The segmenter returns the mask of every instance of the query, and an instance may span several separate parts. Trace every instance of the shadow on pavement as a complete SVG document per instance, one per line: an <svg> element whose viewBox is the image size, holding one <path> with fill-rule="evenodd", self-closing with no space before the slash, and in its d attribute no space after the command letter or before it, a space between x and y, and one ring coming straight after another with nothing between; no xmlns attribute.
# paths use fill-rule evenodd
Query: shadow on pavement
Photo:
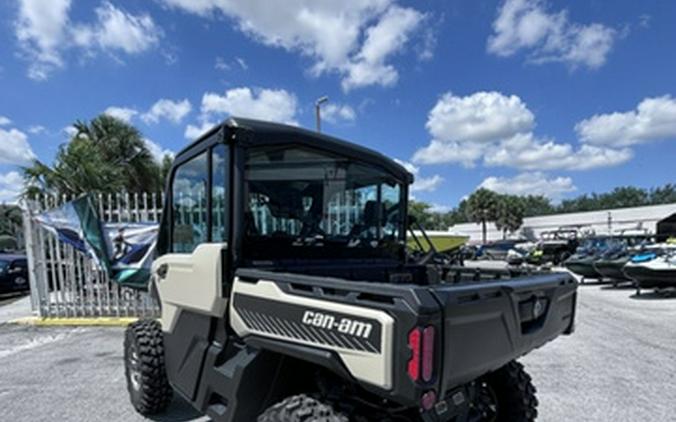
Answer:
<svg viewBox="0 0 676 422"><path fill-rule="evenodd" d="M654 301L661 300L667 301L672 300L676 300L676 292L670 292L670 293L650 291L651 292L642 292L639 296L638 294L634 294L630 296L631 299L640 300L650 300Z"/></svg>
<svg viewBox="0 0 676 422"><path fill-rule="evenodd" d="M189 403L179 396L175 395L169 407L165 413L156 415L146 416L151 420L159 422L183 422L190 421L202 418L202 415L195 410Z"/></svg>

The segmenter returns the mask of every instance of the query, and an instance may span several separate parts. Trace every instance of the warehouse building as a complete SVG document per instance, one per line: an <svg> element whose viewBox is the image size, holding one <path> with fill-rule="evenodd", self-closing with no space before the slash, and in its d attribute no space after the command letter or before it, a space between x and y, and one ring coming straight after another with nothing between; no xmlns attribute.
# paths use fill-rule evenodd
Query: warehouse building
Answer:
<svg viewBox="0 0 676 422"><path fill-rule="evenodd" d="M676 203L669 204L615 209L531 217L525 218L521 231L509 237L532 237L539 238L542 232L551 231L563 227L573 227L600 235L609 234L616 234L622 231L631 231L638 230L653 234L656 230L657 223L662 220L676 213ZM453 225L449 230L452 234L468 236L470 243L482 242L482 229L480 224L472 223ZM498 231L493 223L488 223L487 228L487 237L489 241L502 239L502 233Z"/></svg>

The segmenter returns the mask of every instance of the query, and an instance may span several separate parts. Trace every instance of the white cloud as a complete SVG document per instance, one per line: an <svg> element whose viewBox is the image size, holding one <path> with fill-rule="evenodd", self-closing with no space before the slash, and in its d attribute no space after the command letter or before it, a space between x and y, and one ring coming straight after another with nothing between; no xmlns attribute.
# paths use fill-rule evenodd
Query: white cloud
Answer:
<svg viewBox="0 0 676 422"><path fill-rule="evenodd" d="M30 78L38 80L46 79L52 70L63 66L63 61L59 50L66 40L67 36L65 28L68 21L68 12L71 2L70 0L55 0L47 2L36 0L20 0L19 5L19 13L15 25L15 33L21 49L30 62L28 73Z"/></svg>
<svg viewBox="0 0 676 422"><path fill-rule="evenodd" d="M162 118L166 119L173 123L179 124L186 115L190 113L192 107L189 101L186 99L179 101L175 101L167 99L160 99L152 105L149 111L140 116L145 123L157 123Z"/></svg>
<svg viewBox="0 0 676 422"><path fill-rule="evenodd" d="M452 142L443 142L436 140L432 140L428 146L419 149L415 152L412 159L414 163L425 164L432 164L455 163L461 164L465 167L470 168L475 166L475 162L483 155L486 149L486 145L479 144L470 142L466 143Z"/></svg>
<svg viewBox="0 0 676 422"><path fill-rule="evenodd" d="M437 140L443 142L451 142L468 141L482 143L512 136L518 133L529 131L534 127L534 116L517 95L507 96L493 90L492 92L479 92L463 97L456 96L451 93L444 94L437 102L430 112L426 126L431 135Z"/></svg>
<svg viewBox="0 0 676 422"><path fill-rule="evenodd" d="M391 0L352 0L334 1L290 0L285 2L283 7L270 7L270 2L263 0L238 1L234 0L163 0L167 4L204 17L223 15L233 19L241 31L262 44L300 53L314 61L310 71L316 75L332 72L341 75L343 88L347 90L368 85L392 85L398 79L398 72L388 61L395 54L403 50L409 38L420 25L425 15L412 8L399 7Z"/></svg>
<svg viewBox="0 0 676 422"><path fill-rule="evenodd" d="M37 135L43 133L44 133L47 131L45 127L41 125L31 125L27 130L30 134Z"/></svg>
<svg viewBox="0 0 676 422"><path fill-rule="evenodd" d="M584 144L576 148L572 144L558 143L549 139L539 139L534 135L535 119L533 114L518 96L507 96L497 92L480 92L464 97L458 97L449 93L442 96L430 112L426 126L432 138L429 144L415 152L412 159L415 164L430 164L455 163L472 168L481 159L486 166L505 166L528 170L549 170L556 169L581 170L618 165L632 159L633 153L628 149L602 148Z"/></svg>
<svg viewBox="0 0 676 422"><path fill-rule="evenodd" d="M563 62L572 67L585 66L593 69L601 66L606 62L607 57L619 35L618 31L610 27L597 23L585 25L570 21L566 10L555 12L548 11L547 2L543 0L506 0L501 7L493 24L494 33L488 38L487 49L490 53L504 57L513 55L522 50L528 51L529 61L534 63Z"/></svg>
<svg viewBox="0 0 676 422"><path fill-rule="evenodd" d="M76 47L86 50L89 56L97 50L112 52L119 51L129 54L137 54L154 47L159 41L162 31L148 14L133 15L117 8L109 2L105 1L95 9L97 21L93 23L80 23L70 21L69 12L71 5L71 0L52 0L47 2L39 0L20 0L19 13L15 23L15 32L21 51L30 62L27 76L36 80L48 79L50 73L65 66L63 55L65 51Z"/></svg>
<svg viewBox="0 0 676 422"><path fill-rule="evenodd" d="M0 164L21 165L29 165L36 157L29 144L26 134L14 128L9 130L0 129Z"/></svg>
<svg viewBox="0 0 676 422"><path fill-rule="evenodd" d="M528 173L522 173L512 178L491 176L485 179L477 188L485 188L501 194L524 195L543 195L552 199L559 199L563 194L575 191L577 189L570 177L562 177L548 178L544 173L538 172L532 172Z"/></svg>
<svg viewBox="0 0 676 422"><path fill-rule="evenodd" d="M345 104L336 104L330 103L323 107L321 111L321 115L322 119L335 124L341 122L353 122L356 118L356 113L354 109L350 106Z"/></svg>
<svg viewBox="0 0 676 422"><path fill-rule="evenodd" d="M22 189L24 181L21 175L16 171L11 171L4 174L0 174L0 203L14 203L17 201Z"/></svg>
<svg viewBox="0 0 676 422"><path fill-rule="evenodd" d="M215 125L219 121L228 116L257 119L283 123L297 125L296 116L298 109L298 101L294 94L282 89L267 89L240 87L227 90L223 95L209 91L203 95L197 124L188 124L184 134L187 139L195 139Z"/></svg>
<svg viewBox="0 0 676 422"><path fill-rule="evenodd" d="M103 113L128 123L131 122L132 118L139 113L136 109L127 107L121 107L111 106L106 109Z"/></svg>
<svg viewBox="0 0 676 422"><path fill-rule="evenodd" d="M247 70L248 69L248 65L244 59L239 57L236 57L235 59L237 63L243 70Z"/></svg>
<svg viewBox="0 0 676 422"><path fill-rule="evenodd" d="M227 90L224 95L208 92L203 95L201 109L202 115L226 115L259 119L292 124L296 124L297 100L295 95L283 89L251 89L247 87L241 87Z"/></svg>
<svg viewBox="0 0 676 422"><path fill-rule="evenodd" d="M576 149L570 144L563 144L557 143L552 140L543 140L535 138L531 132L517 135L501 142L495 147L487 151L484 157L484 164L488 166L505 166L518 168L526 170L552 170L556 169L575 170L586 170L596 168L616 166L630 160L633 156L632 150L626 149L621 150L584 145Z"/></svg>
<svg viewBox="0 0 676 422"><path fill-rule="evenodd" d="M3 126L11 124L12 122L10 119L4 116L0 115L0 126Z"/></svg>
<svg viewBox="0 0 676 422"><path fill-rule="evenodd" d="M184 134L185 137L190 140L194 140L200 137L204 133L215 126L217 123L213 121L203 120L199 125L195 125L191 124L187 125Z"/></svg>
<svg viewBox="0 0 676 422"><path fill-rule="evenodd" d="M434 175L430 177L420 177L420 168L409 162L401 160L395 158L394 161L395 161L402 166L410 173L414 175L414 183L410 186L409 190L411 193L416 192L430 192L434 191L443 183L444 179L439 175Z"/></svg>
<svg viewBox="0 0 676 422"><path fill-rule="evenodd" d="M606 145L618 147L627 146L660 140L676 140L676 100L669 95L660 97L648 98L641 101L635 110L605 114L595 115L578 123L575 128L581 140L586 143L598 145Z"/></svg>
<svg viewBox="0 0 676 422"><path fill-rule="evenodd" d="M172 150L166 149L162 147L162 146L147 138L144 138L144 142L146 146L152 155L155 160L159 163L161 163L165 155L168 155L173 158L175 154Z"/></svg>
<svg viewBox="0 0 676 422"><path fill-rule="evenodd" d="M70 125L63 128L62 131L69 139L73 137L77 134L78 131L74 126Z"/></svg>
<svg viewBox="0 0 676 422"><path fill-rule="evenodd" d="M345 67L347 73L342 82L342 86L345 91L355 88L376 84L384 86L390 86L397 82L398 73L394 67L386 62L389 57L402 49L408 40L410 34L420 23L423 18L422 14L413 9L393 6L381 17L379 22L366 30L366 39L359 52Z"/></svg>

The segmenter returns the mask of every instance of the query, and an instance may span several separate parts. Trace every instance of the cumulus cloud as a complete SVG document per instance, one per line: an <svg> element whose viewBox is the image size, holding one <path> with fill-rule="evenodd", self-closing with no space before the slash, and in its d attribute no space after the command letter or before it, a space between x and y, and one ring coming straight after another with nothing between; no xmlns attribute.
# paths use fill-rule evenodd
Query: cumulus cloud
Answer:
<svg viewBox="0 0 676 422"><path fill-rule="evenodd" d="M160 164L166 155L167 155L173 158L175 154L172 150L166 149L157 143L147 138L144 138L144 142L146 146L152 155L155 160Z"/></svg>
<svg viewBox="0 0 676 422"><path fill-rule="evenodd" d="M401 165L410 173L414 175L414 183L409 188L410 193L419 192L430 192L434 191L443 183L444 179L439 175L435 175L428 177L421 177L419 167L409 162L401 160L395 158L394 160Z"/></svg>
<svg viewBox="0 0 676 422"><path fill-rule="evenodd" d="M559 177L547 178L546 174L539 172L528 172L519 174L513 177L498 177L492 176L485 179L477 188L485 188L501 194L524 195L543 195L552 199L559 199L563 194L575 191L577 189L570 177Z"/></svg>
<svg viewBox="0 0 676 422"><path fill-rule="evenodd" d="M0 115L0 126L5 126L11 124L12 121L8 118L4 116Z"/></svg>
<svg viewBox="0 0 676 422"><path fill-rule="evenodd" d="M335 124L341 122L353 122L356 118L356 113L354 109L350 106L345 104L336 104L330 103L322 108L321 115L322 119Z"/></svg>
<svg viewBox="0 0 676 422"><path fill-rule="evenodd" d="M647 98L641 101L634 110L595 115L578 123L575 128L581 140L590 144L616 146L614 147L628 146L661 140L676 139L676 100L667 94L661 97Z"/></svg>
<svg viewBox="0 0 676 422"><path fill-rule="evenodd" d="M218 122L229 116L257 119L297 125L296 116L298 112L298 100L294 94L283 89L269 89L241 87L228 90L223 94L212 92L206 92L202 98L198 122L187 126L184 134L187 139L195 139L211 128Z"/></svg>
<svg viewBox="0 0 676 422"><path fill-rule="evenodd" d="M23 186L23 177L16 171L11 171L4 174L0 174L0 203L14 203L17 201Z"/></svg>
<svg viewBox="0 0 676 422"><path fill-rule="evenodd" d="M109 2L104 2L96 8L97 22L93 24L85 24L75 25L72 31L73 42L79 46L91 49L97 47L103 50L118 50L130 54L136 54L147 50L158 43L162 33L149 14L133 15L117 8Z"/></svg>
<svg viewBox="0 0 676 422"><path fill-rule="evenodd" d="M161 119L165 119L176 124L180 123L187 114L189 114L192 108L191 103L186 99L179 101L175 101L168 99L160 99L152 105L149 111L140 116L145 123L156 123Z"/></svg>
<svg viewBox="0 0 676 422"><path fill-rule="evenodd" d="M162 31L148 14L134 15L117 8L109 2L104 1L95 9L96 21L92 23L72 22L69 16L71 0L52 0L47 2L39 0L19 0L19 12L15 22L15 33L21 52L29 62L28 77L37 80L45 80L55 70L65 66L63 55L68 50L76 48L86 51L90 55L97 51L116 52L135 54L148 50L156 45L162 35Z"/></svg>
<svg viewBox="0 0 676 422"><path fill-rule="evenodd" d="M585 66L592 69L601 67L606 62L607 57L619 35L617 30L599 23L581 24L570 21L567 10L556 12L549 11L546 0L506 0L499 9L497 16L493 24L494 33L489 37L487 44L487 52L504 57L511 56L520 51L527 51L528 59L531 63L563 62L572 67Z"/></svg>
<svg viewBox="0 0 676 422"><path fill-rule="evenodd" d="M131 122L132 118L138 114L138 112L135 108L123 107L109 106L103 113L128 123Z"/></svg>
<svg viewBox="0 0 676 422"><path fill-rule="evenodd" d="M525 170L581 170L618 165L632 158L632 151L628 149L617 149L587 145L576 147L571 144L557 142L553 140L537 138L534 134L535 119L533 114L519 97L513 95L507 96L498 92L480 92L464 97L459 97L449 93L442 96L429 113L426 127L432 138L428 145L417 150L413 156L413 163L420 164L458 163L466 167L472 167L482 160L484 165L513 167Z"/></svg>
<svg viewBox="0 0 676 422"><path fill-rule="evenodd" d="M514 167L526 170L586 170L596 168L616 166L629 160L634 156L630 149L618 149L602 148L586 145L576 148L569 144L563 144L550 140L537 139L531 132L517 135L501 142L494 148L489 149L484 156L484 164L488 166L501 166Z"/></svg>
<svg viewBox="0 0 676 422"><path fill-rule="evenodd" d="M21 165L29 165L36 157L29 144L26 134L14 128L7 130L0 128L0 164Z"/></svg>
<svg viewBox="0 0 676 422"><path fill-rule="evenodd" d="M455 142L469 140L480 143L489 142L497 139L510 137L518 133L529 131L534 127L534 116L517 95L507 96L493 90L492 92L479 92L463 97L447 93L440 98L430 112L426 126L431 135L437 140L444 142Z"/></svg>
<svg viewBox="0 0 676 422"><path fill-rule="evenodd" d="M300 53L313 61L310 72L314 74L335 73L341 75L343 89L348 90L369 85L389 86L397 82L398 72L390 62L391 57L405 49L409 39L421 25L426 16L413 8L399 6L392 0L352 0L321 2L310 0L291 0L284 3L284 7L273 7L265 0L238 1L234 0L163 0L166 4L197 15L211 18L222 15L233 19L240 31L262 44Z"/></svg>

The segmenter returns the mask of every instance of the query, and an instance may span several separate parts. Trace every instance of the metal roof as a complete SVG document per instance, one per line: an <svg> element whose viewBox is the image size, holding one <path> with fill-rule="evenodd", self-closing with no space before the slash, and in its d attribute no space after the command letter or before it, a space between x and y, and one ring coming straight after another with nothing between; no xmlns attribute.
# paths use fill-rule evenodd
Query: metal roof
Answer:
<svg viewBox="0 0 676 422"><path fill-rule="evenodd" d="M380 153L362 146L321 133L294 126L251 119L231 117L204 133L196 140L177 154L177 160L184 154L189 152L223 128L234 130L250 131L251 136L235 136L233 140L242 144L250 146L284 144L299 144L320 149L354 158L359 161L364 161L382 167L402 181L409 183L413 183L413 175L392 159Z"/></svg>

